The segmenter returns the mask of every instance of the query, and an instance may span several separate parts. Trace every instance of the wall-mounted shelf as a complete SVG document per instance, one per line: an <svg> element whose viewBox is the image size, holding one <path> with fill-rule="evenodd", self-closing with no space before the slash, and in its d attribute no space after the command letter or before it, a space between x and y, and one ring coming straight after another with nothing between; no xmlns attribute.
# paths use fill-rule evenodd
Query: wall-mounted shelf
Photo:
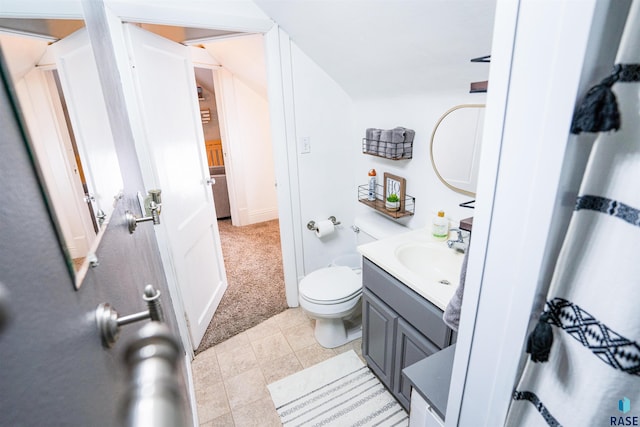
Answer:
<svg viewBox="0 0 640 427"><path fill-rule="evenodd" d="M404 200L401 201L399 210L395 211L388 210L383 196L383 189L382 185L376 185L375 200L369 200L369 188L368 184L358 186L358 201L383 214L396 219L408 216L414 215L415 211L415 197L406 194Z"/></svg>
<svg viewBox="0 0 640 427"><path fill-rule="evenodd" d="M404 142L398 143L366 139L368 138L362 138L362 153L393 160L407 160L412 158L412 150L413 142Z"/></svg>
<svg viewBox="0 0 640 427"><path fill-rule="evenodd" d="M486 93L488 90L488 81L481 81L475 82L470 83L470 89L469 93ZM471 59L470 62L479 63L491 63L491 54Z"/></svg>
<svg viewBox="0 0 640 427"><path fill-rule="evenodd" d="M473 217L469 217L471 218L467 218L460 220L459 227L460 229L465 230L470 232L472 231Z"/></svg>
<svg viewBox="0 0 640 427"><path fill-rule="evenodd" d="M470 83L470 89L469 93L486 93L488 90L488 81L483 81L479 82L474 82Z"/></svg>

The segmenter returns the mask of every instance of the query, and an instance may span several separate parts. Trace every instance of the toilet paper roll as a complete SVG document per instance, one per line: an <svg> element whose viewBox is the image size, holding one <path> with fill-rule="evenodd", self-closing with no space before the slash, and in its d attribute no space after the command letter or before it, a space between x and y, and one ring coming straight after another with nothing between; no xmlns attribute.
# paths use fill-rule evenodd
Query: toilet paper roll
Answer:
<svg viewBox="0 0 640 427"><path fill-rule="evenodd" d="M335 226L331 220L321 220L316 223L316 229L315 233L318 238L322 238L335 232Z"/></svg>

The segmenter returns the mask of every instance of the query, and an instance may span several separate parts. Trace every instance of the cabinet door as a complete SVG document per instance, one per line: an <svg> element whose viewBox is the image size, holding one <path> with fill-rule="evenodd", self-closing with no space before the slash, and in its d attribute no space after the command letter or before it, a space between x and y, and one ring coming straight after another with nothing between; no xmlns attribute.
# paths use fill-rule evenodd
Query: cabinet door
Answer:
<svg viewBox="0 0 640 427"><path fill-rule="evenodd" d="M409 410L411 395L411 385L408 379L402 372L403 369L425 358L430 355L440 351L438 347L426 338L402 318L398 318L395 347L395 358L393 386L393 393L396 398L406 410Z"/></svg>
<svg viewBox="0 0 640 427"><path fill-rule="evenodd" d="M367 363L370 368L391 391L393 384L393 377L392 372L394 352L395 324L398 315L374 295L365 289L363 293L363 313L362 317L363 325L363 355Z"/></svg>

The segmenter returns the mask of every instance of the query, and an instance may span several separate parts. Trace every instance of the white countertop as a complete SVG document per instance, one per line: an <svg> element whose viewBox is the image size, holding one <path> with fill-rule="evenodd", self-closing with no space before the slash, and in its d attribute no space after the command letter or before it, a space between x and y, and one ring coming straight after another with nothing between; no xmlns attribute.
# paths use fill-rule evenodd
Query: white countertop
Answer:
<svg viewBox="0 0 640 427"><path fill-rule="evenodd" d="M460 275L460 271L464 255L448 248L446 242L434 240L426 229L412 231L358 246L358 251L365 257L383 269L420 295L425 298L444 311L458 286ZM430 253L434 256L421 256L418 260L421 265L417 265L414 258L413 268L402 261L399 255L403 250L411 250L415 248L419 254ZM448 280L451 284L440 284L439 278Z"/></svg>

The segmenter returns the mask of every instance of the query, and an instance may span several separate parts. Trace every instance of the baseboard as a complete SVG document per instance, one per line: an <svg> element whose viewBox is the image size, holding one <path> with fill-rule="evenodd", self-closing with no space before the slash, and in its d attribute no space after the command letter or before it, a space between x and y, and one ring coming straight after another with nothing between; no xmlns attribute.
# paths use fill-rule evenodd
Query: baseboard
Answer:
<svg viewBox="0 0 640 427"><path fill-rule="evenodd" d="M200 425L198 416L197 407L197 402L195 392L195 386L191 362L188 357L184 357L185 366L185 370L187 375L188 401L188 408L190 412L184 415L187 417L191 416L192 427L196 427Z"/></svg>
<svg viewBox="0 0 640 427"><path fill-rule="evenodd" d="M268 208L270 209L255 210L248 213L248 224L252 224L272 220L278 218L278 213L277 208Z"/></svg>

